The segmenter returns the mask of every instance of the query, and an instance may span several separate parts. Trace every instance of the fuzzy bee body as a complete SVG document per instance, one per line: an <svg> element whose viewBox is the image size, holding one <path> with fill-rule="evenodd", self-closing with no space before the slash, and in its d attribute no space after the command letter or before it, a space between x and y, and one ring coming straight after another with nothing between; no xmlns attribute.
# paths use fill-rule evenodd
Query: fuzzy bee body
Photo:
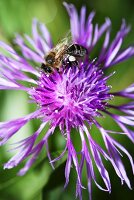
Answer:
<svg viewBox="0 0 134 200"><path fill-rule="evenodd" d="M72 66L77 66L79 64L78 59L78 58L83 57L87 54L87 49L81 45L77 44L75 44L67 45L67 43L59 44L50 51L45 57L44 63L42 63L41 67L45 73L50 74L56 69L59 71L61 66L63 65L65 68L67 65Z"/></svg>
<svg viewBox="0 0 134 200"><path fill-rule="evenodd" d="M87 53L87 49L84 47L78 44L73 44L69 46L66 51L68 53L66 54L72 55L78 57L82 57L86 55Z"/></svg>

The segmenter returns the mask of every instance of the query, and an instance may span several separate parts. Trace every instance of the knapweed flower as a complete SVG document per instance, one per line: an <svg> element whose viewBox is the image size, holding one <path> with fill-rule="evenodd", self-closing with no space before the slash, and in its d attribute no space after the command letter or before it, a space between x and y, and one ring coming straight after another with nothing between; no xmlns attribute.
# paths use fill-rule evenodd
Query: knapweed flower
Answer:
<svg viewBox="0 0 134 200"><path fill-rule="evenodd" d="M55 71L49 75L43 72L39 66L44 62L44 57L53 47L52 39L46 27L41 23L34 19L32 27L32 38L26 35L24 39L19 35L16 36L15 42L21 50L21 56L11 47L3 42L0 42L0 46L8 53L0 55L0 90L22 90L28 93L31 102L37 105L37 109L33 112L24 117L10 121L0 123L0 145L3 145L25 125L32 119L40 119L40 125L37 131L27 138L18 142L18 146L14 149L18 149L18 153L9 160L4 166L4 168L13 168L19 164L28 157L28 159L24 167L19 171L19 175L24 175L35 161L42 149L46 147L49 160L52 165L67 153L67 158L65 170L65 177L66 181L65 186L68 185L71 168L73 165L77 173L76 190L76 196L82 199L82 171L85 162L87 170L87 185L89 192L90 200L92 191L92 181L100 188L105 191L111 192L111 187L109 175L103 163L102 156L110 162L119 178L131 189L131 185L121 158L123 153L127 156L134 172L134 166L132 157L124 147L112 137L112 134L125 135L134 143L134 131L130 128L134 126L134 84L119 92L110 92L111 88L106 81L114 74L105 75L105 71L112 66L129 58L134 55L134 47L131 46L124 50L120 50L124 38L130 30L123 19L120 30L110 44L110 37L111 23L108 17L103 25L99 27L97 24L93 26L92 21L95 13L93 11L86 20L86 8L82 7L79 17L74 5L70 4L64 3L70 17L72 40L72 44L78 44L84 46L88 52L88 56L83 60L79 60L79 66L70 66L66 64L61 72ZM57 126L59 127L61 134L65 140L66 144L63 152L59 157L52 160L50 154L48 146L48 139L54 132ZM113 130L105 130L97 120L105 115L110 116L120 128L120 132ZM105 145L105 151L93 138L89 128L94 124L97 128L99 132L95 134L101 134L103 140ZM73 144L71 137L71 131L74 127L80 136L81 142L81 149L78 153ZM103 35L104 41L99 54L96 59L91 60L90 55L96 44ZM129 98L129 103L118 105L114 105L110 103L111 99L116 97ZM105 189L97 182L94 167L95 164L105 185ZM51 125L40 141L36 142L41 132L47 124ZM114 114L114 109L119 111L120 114ZM22 83L27 82L27 84Z"/></svg>

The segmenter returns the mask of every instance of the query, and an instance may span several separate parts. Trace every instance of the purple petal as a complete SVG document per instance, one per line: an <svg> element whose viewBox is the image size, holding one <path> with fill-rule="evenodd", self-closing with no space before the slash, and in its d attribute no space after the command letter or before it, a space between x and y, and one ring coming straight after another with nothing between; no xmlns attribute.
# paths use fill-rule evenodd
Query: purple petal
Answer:
<svg viewBox="0 0 134 200"><path fill-rule="evenodd" d="M106 67L110 65L113 59L114 59L118 52L122 44L122 39L120 39L114 48L111 53L108 57L105 64Z"/></svg>
<svg viewBox="0 0 134 200"><path fill-rule="evenodd" d="M80 200L82 200L82 189L79 183L79 180L77 180L76 189L76 199L78 196ZM79 169L80 178L82 178L82 172L85 158L85 156L82 150L81 155L81 159Z"/></svg>
<svg viewBox="0 0 134 200"><path fill-rule="evenodd" d="M133 126L134 122L130 119L125 116L120 116L112 114L107 111L104 112L106 113L112 117L112 118L119 126L130 139L133 143L134 141L134 132L133 131L128 129L126 125L128 125Z"/></svg>
<svg viewBox="0 0 134 200"><path fill-rule="evenodd" d="M33 21L32 32L33 38L35 43L37 47L42 53L42 57L44 57L43 53L44 54L45 54L49 51L50 51L53 46L52 43L51 37L46 27L37 21L37 19L34 19ZM39 32L39 31L42 33L41 35Z"/></svg>
<svg viewBox="0 0 134 200"><path fill-rule="evenodd" d="M28 156L32 155L31 156L31 157L26 163L24 167L19 171L18 175L22 176L23 175L25 174L34 163L38 156L44 146L44 145L48 139L50 135L54 132L55 128L56 127L52 127L52 128L48 130L43 139L36 145L30 150L32 151L29 151ZM43 127L42 128L40 126L41 130ZM40 133L39 131L38 134ZM43 124L41 125L43 126Z"/></svg>
<svg viewBox="0 0 134 200"><path fill-rule="evenodd" d="M66 181L64 187L66 188L69 182L69 178L71 169L72 162L72 158L69 152L68 157L66 163L65 171L65 175Z"/></svg>
<svg viewBox="0 0 134 200"><path fill-rule="evenodd" d="M63 3L67 10L70 17L70 23L71 27L72 39L74 42L77 42L79 37L80 29L79 20L78 15L76 9L73 4L68 4L65 2Z"/></svg>
<svg viewBox="0 0 134 200"><path fill-rule="evenodd" d="M46 140L45 146L46 144L47 155L50 163L53 169L55 169L55 168L53 164L49 150L48 141Z"/></svg>
<svg viewBox="0 0 134 200"><path fill-rule="evenodd" d="M114 162L114 165L113 165L116 171L118 176L121 178L123 184L123 182L124 180L130 189L131 189L131 187L130 182L128 178L123 164L120 158L119 153L114 145L113 141L110 137L110 136L107 135L106 131L102 128L100 130L102 134L105 144L110 156L111 156L112 161L112 165ZM116 169L115 167L116 165Z"/></svg>
<svg viewBox="0 0 134 200"><path fill-rule="evenodd" d="M114 60L111 64L111 65L115 65L120 62L122 62L127 59L133 56L134 54L134 47L129 47L117 55L116 59L114 59Z"/></svg>
<svg viewBox="0 0 134 200"><path fill-rule="evenodd" d="M19 35L17 35L15 41L16 44L20 47L23 54L26 58L34 61L38 63L42 63L43 61L43 56L42 58L39 54L38 56L38 53L32 50L27 46L26 45L23 40L23 38Z"/></svg>
<svg viewBox="0 0 134 200"><path fill-rule="evenodd" d="M44 24L40 23L39 24L39 28L42 34L42 36L48 45L50 49L53 47L53 44L51 36L48 30Z"/></svg>
<svg viewBox="0 0 134 200"><path fill-rule="evenodd" d="M31 151L35 142L35 141L42 130L46 124L46 123L42 124L41 125L37 131L31 136L30 136L24 140L19 142L20 144L19 146L14 149L20 149L20 151L14 156L5 164L4 165L4 169L8 168L8 169L12 168L16 166L26 158L27 158L27 157Z"/></svg>
<svg viewBox="0 0 134 200"><path fill-rule="evenodd" d="M1 137L0 145L2 145L6 143L8 139L10 139L15 133L16 135L16 131L17 133L19 129L20 129L27 123L34 118L37 118L35 117L39 116L40 110L38 110L22 118L19 118L19 119L6 122L0 122L0 139Z"/></svg>
<svg viewBox="0 0 134 200"><path fill-rule="evenodd" d="M85 25L86 27L85 21L86 23L86 8L84 5L81 9L80 18L80 28L81 36L83 39L85 32L85 27L86 29Z"/></svg>
<svg viewBox="0 0 134 200"><path fill-rule="evenodd" d="M105 184L110 194L111 190L111 187L109 175L103 164L99 153L96 149L96 147L91 144L93 143L90 143L90 145L92 153L93 156L97 167L100 173L101 177L102 177Z"/></svg>
<svg viewBox="0 0 134 200"><path fill-rule="evenodd" d="M95 31L94 36L92 44L93 48L94 47L103 34L104 34L111 25L111 22L109 18L106 18L106 21L99 29L97 24L95 28L95 29L94 33Z"/></svg>

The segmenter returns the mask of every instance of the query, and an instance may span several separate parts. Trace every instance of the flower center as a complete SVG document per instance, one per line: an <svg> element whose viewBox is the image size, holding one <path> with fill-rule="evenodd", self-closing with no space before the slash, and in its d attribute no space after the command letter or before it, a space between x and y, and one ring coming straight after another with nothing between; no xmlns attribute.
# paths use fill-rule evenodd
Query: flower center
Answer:
<svg viewBox="0 0 134 200"><path fill-rule="evenodd" d="M106 84L106 80L102 73L102 71L94 66L90 65L87 67L82 66L80 70L77 66L77 68L68 68L61 74L57 72L53 73L48 77L43 72L39 81L39 86L35 89L33 93L33 97L38 104L43 108L44 117L49 117L50 121L55 123L59 122L58 125L61 123L65 124L65 121L71 122L71 126L77 126L85 121L92 121L92 117L100 116L99 110L100 111L104 109L107 102L110 98L109 92L109 88Z"/></svg>
<svg viewBox="0 0 134 200"><path fill-rule="evenodd" d="M61 82L57 84L57 87L55 91L56 95L56 100L62 103L64 104L62 105L68 105L69 104L71 100L70 95L72 94L68 93L67 93L66 89L64 88L66 88L66 84L65 84Z"/></svg>

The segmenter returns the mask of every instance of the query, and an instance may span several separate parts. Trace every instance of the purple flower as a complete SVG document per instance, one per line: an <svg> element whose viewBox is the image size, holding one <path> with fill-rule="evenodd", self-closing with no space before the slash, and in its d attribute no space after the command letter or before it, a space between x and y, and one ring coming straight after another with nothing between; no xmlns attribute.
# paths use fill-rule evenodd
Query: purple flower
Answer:
<svg viewBox="0 0 134 200"><path fill-rule="evenodd" d="M84 162L86 163L87 173L87 185L91 200L92 188L92 181L102 190L111 192L111 187L109 175L102 161L102 156L111 163L116 173L121 180L122 184L125 182L131 190L131 185L126 173L124 165L121 158L123 153L127 156L129 160L134 174L134 165L132 157L125 148L112 137L112 134L121 135L126 135L134 143L134 131L130 128L134 126L134 84L119 92L110 92L111 88L107 83L108 80L114 73L105 76L106 69L133 56L134 54L134 47L131 46L126 49L120 51L121 46L124 38L130 30L123 19L121 27L114 40L110 44L110 37L111 23L108 17L103 25L99 27L97 24L93 26L92 21L95 13L93 11L86 20L86 8L82 7L79 17L74 5L70 4L64 3L70 17L72 39L72 43L82 45L88 50L88 55L83 61L79 61L79 67L75 66L71 67L68 63L61 73L55 71L50 75L45 74L38 66L44 61L44 57L53 47L52 39L46 27L34 19L32 27L32 38L27 35L23 38L19 35L16 36L15 42L21 50L22 57L11 47L3 42L0 42L0 46L8 53L0 55L0 90L22 90L28 93L32 103L37 105L36 111L24 117L14 120L0 123L0 145L3 145L26 124L33 119L40 119L40 125L38 129L34 134L19 142L16 148L19 152L5 164L3 168L13 168L27 158L28 159L24 167L20 170L19 175L24 175L29 169L35 161L42 149L46 146L48 157L53 168L54 163L62 158L67 151L67 158L65 170L66 187L69 181L71 168L73 165L77 173L76 190L76 196L82 199L82 173ZM62 154L58 157L52 160L50 154L48 144L48 139L54 132L57 126L66 142L65 148ZM113 130L105 130L97 120L105 114L110 116L120 128L120 132ZM89 128L94 124L98 130L97 134L101 134L103 140L105 144L105 150L93 139ZM96 59L92 60L88 58L101 36L104 35L104 41L100 52ZM71 131L74 127L80 136L81 142L81 149L78 153L73 144L71 137ZM129 103L120 105L113 105L109 101L117 96L130 99ZM106 187L104 188L97 183L95 172L93 162L94 162ZM42 131L48 123L50 127L41 140L37 142ZM114 109L120 111L120 115L113 112ZM34 76L29 76L30 73ZM30 77L36 77L35 79ZM23 84L25 82L28 84Z"/></svg>

